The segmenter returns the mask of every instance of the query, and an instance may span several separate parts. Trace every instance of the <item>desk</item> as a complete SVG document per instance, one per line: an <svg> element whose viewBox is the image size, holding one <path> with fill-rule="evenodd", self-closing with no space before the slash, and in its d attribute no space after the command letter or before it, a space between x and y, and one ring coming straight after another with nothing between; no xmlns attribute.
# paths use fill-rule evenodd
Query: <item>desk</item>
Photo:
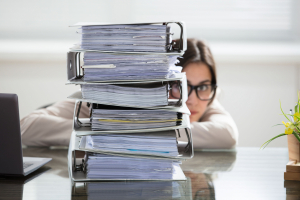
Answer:
<svg viewBox="0 0 300 200"><path fill-rule="evenodd" d="M288 161L288 152L286 148L267 148L263 150L258 150L258 148L239 148L234 152L195 152L194 158L184 162L181 166L188 178L187 182L181 182L178 184L170 182L140 182L136 183L128 182L103 182L94 184L83 184L85 183L72 184L68 177L67 160L67 149L29 148L25 148L23 151L24 156L48 157L52 157L53 160L28 177L22 179L18 178L0 178L0 199L28 199L32 200L39 199L72 199L146 199L173 199L192 199L228 199L232 200L237 199L265 199L300 199L300 183L293 181L284 181L283 176L285 170L285 166ZM90 195L88 198L86 194L88 191Z"/></svg>

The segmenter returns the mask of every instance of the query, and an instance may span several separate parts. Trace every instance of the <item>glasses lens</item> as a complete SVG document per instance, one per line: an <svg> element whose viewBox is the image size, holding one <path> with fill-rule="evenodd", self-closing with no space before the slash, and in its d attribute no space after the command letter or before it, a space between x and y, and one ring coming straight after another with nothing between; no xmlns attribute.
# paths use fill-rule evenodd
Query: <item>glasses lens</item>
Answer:
<svg viewBox="0 0 300 200"><path fill-rule="evenodd" d="M179 99L180 97L180 89L178 85L179 84L174 83L176 84L172 84L171 88L170 93L173 98Z"/></svg>
<svg viewBox="0 0 300 200"><path fill-rule="evenodd" d="M198 97L202 100L210 100L213 96L215 91L215 87L211 85L201 85L197 87L197 91Z"/></svg>

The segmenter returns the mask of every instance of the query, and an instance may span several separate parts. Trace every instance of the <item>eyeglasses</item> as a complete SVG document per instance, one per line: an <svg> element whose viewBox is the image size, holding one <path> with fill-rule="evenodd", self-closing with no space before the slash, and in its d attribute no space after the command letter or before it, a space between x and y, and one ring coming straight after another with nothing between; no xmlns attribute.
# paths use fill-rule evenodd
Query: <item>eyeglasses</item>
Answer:
<svg viewBox="0 0 300 200"><path fill-rule="evenodd" d="M197 97L201 100L206 101L210 100L214 97L217 86L218 85L208 84L203 84L196 86L195 86L188 84L188 96L195 90ZM180 94L181 92L178 83L174 83L171 85L170 94L172 97L177 99L180 98Z"/></svg>

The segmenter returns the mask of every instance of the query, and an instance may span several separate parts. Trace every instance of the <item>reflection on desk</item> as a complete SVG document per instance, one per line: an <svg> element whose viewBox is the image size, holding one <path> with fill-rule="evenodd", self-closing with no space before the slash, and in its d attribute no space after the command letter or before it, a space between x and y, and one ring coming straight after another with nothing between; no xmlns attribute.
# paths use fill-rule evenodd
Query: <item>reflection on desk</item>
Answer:
<svg viewBox="0 0 300 200"><path fill-rule="evenodd" d="M68 162L67 157L68 149L66 148L54 148L56 147L50 148L34 147L30 147L28 148L24 148L23 151L23 156L30 157L47 157L52 158L52 161L46 164L48 165L45 165L52 168L51 174L55 174L54 173L62 177L69 178L68 170L67 165L68 167Z"/></svg>
<svg viewBox="0 0 300 200"><path fill-rule="evenodd" d="M226 171L230 171L232 168L235 162L236 158L236 151L209 151L211 152L203 151L196 151L195 150L193 159L188 160L184 161L181 167L183 171L190 171L195 173L199 172L200 173L212 173Z"/></svg>
<svg viewBox="0 0 300 200"><path fill-rule="evenodd" d="M293 200L300 199L300 181L284 181L284 186L286 189L286 199L289 200Z"/></svg>
<svg viewBox="0 0 300 200"><path fill-rule="evenodd" d="M122 182L118 181L110 182L74 182L72 186L72 200L81 200L85 199L92 200L100 199L107 200L105 199L114 200L140 200L155 199L159 200L164 199L169 199L188 200L192 199L191 197L190 178L186 181L134 181Z"/></svg>
<svg viewBox="0 0 300 200"><path fill-rule="evenodd" d="M50 167L44 166L34 172L26 176L17 177L11 176L1 176L0 179L0 199L21 200L23 197L23 189L25 184L44 173L45 172L51 169Z"/></svg>
<svg viewBox="0 0 300 200"><path fill-rule="evenodd" d="M215 190L213 182L213 178L217 178L217 172L227 171L231 170L235 162L236 158L236 151L226 152L200 152L194 151L194 159L183 162L182 168L186 176L191 179L192 186L192 195L193 199L215 199Z"/></svg>
<svg viewBox="0 0 300 200"><path fill-rule="evenodd" d="M137 199L137 197L142 197L139 199L148 199L150 193L155 193L149 199L175 199L213 199L224 200L247 199L283 199L290 198L299 199L300 189L298 182L292 181L284 181L283 176L288 158L288 152L286 148L269 148L259 151L258 148L237 148L236 152L195 152L195 156L190 160L183 162L182 167L188 180L183 182L177 181L178 185L173 185L173 182L148 182L144 181L120 182L103 182L81 183L75 186L72 184L68 176L67 149L31 148L25 148L23 151L24 156L38 157L51 157L54 159L39 170L43 170L47 166L49 170L28 182L17 179L1 182L0 191L0 199L11 199L12 196L16 199L21 199L23 194L23 200L56 199L91 199L96 196L99 199L106 199L122 197L118 199ZM17 185L12 187L6 184ZM93 195L87 195L88 192Z"/></svg>

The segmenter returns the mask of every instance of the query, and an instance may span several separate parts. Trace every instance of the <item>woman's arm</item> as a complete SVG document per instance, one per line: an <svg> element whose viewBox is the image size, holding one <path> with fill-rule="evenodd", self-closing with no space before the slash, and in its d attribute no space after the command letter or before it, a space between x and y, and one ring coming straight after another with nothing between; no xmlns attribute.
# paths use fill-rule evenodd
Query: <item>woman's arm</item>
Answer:
<svg viewBox="0 0 300 200"><path fill-rule="evenodd" d="M75 102L74 100L66 100L64 101L58 102L53 105L43 109L36 110L31 113L25 117L20 121L21 128L22 142L24 145L33 146L68 146L69 142L72 131L73 123L73 117ZM80 117L88 117L89 113L88 107L84 103L81 109Z"/></svg>
<svg viewBox="0 0 300 200"><path fill-rule="evenodd" d="M193 141L193 145L195 149L211 148L226 149L233 148L237 144L238 136L238 130L234 121L228 112L224 110L224 109L220 104L216 98L212 103L207 109L201 118L199 122L195 122L191 123Z"/></svg>

